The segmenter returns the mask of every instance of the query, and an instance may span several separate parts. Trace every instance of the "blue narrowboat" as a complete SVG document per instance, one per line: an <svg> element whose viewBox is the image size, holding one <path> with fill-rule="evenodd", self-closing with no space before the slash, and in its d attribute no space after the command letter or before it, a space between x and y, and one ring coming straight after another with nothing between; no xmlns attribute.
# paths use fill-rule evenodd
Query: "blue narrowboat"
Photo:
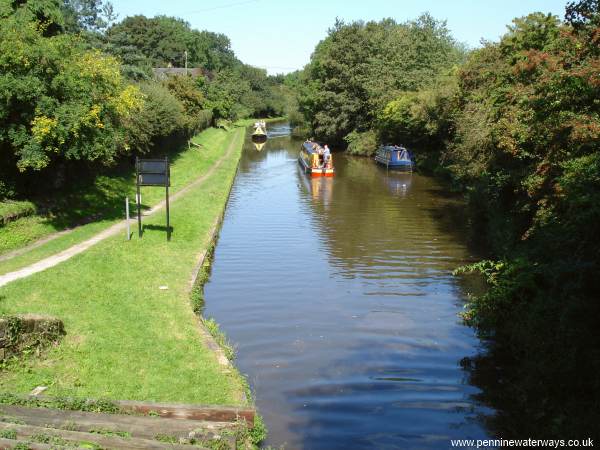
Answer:
<svg viewBox="0 0 600 450"><path fill-rule="evenodd" d="M404 147L393 145L384 145L379 147L376 154L375 159L376 162L385 166L391 169L399 169L408 171L412 171L414 168L414 162L410 151Z"/></svg>

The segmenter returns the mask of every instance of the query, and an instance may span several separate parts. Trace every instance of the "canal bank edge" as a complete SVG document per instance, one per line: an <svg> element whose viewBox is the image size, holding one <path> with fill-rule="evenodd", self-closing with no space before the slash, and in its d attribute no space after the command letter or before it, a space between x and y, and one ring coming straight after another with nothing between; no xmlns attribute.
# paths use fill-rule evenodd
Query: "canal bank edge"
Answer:
<svg viewBox="0 0 600 450"><path fill-rule="evenodd" d="M240 376L243 385L247 386L247 384L232 363L232 354L228 357L226 353L226 349L218 343L216 338L205 324L205 320L201 313L201 308L204 302L203 293L203 286L207 280L212 262L212 257L223 221L227 206L239 167L239 162L241 158L241 151L237 159L235 172L229 185L227 195L221 211L216 218L208 232L208 241L206 247L197 255L197 262L192 272L188 288L191 305L197 317L197 323L204 345L213 352L224 373L235 373ZM242 391L238 393L240 403L245 404L250 404L250 399L246 392Z"/></svg>
<svg viewBox="0 0 600 450"><path fill-rule="evenodd" d="M245 417L245 422L249 429L248 438L251 445L258 445L266 439L268 432L263 420L256 410L250 387L246 379L233 364L235 354L225 335L218 327L217 322L211 321L212 328L206 326L206 319L202 314L204 303L204 284L208 281L213 260L214 252L235 181L239 168L242 152L240 152L237 159L235 172L228 187L227 196L220 213L216 218L208 233L209 237L207 246L198 254L197 261L191 276L188 288L191 306L196 314L198 328L204 345L213 352L224 373L233 374L238 377L244 389L238 393L238 401L243 405L248 405L250 417ZM244 138L251 121L246 121L239 124L245 128ZM244 143L242 140L242 151Z"/></svg>

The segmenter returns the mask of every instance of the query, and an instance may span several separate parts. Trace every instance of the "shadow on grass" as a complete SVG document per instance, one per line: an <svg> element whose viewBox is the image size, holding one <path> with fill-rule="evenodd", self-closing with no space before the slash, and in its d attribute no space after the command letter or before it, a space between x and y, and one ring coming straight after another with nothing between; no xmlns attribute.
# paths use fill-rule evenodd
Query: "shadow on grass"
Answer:
<svg viewBox="0 0 600 450"><path fill-rule="evenodd" d="M33 185L30 201L35 204L38 212L57 231L101 220L113 220L125 217L125 198L129 197L131 218L136 217L135 192L135 156L120 159L113 167L106 167L96 164L74 163L68 162L55 169L57 173L51 176L40 174L37 180L32 180L28 183ZM171 164L175 164L187 148L187 137L175 135L156 143L152 152L141 156L148 158L154 158L168 156ZM59 178L64 187L50 190L47 186L50 177ZM152 205L142 204L142 210L148 210Z"/></svg>
<svg viewBox="0 0 600 450"><path fill-rule="evenodd" d="M148 224L150 225L142 225L142 236L146 233L147 229L149 231L157 231L165 233L167 237L167 239L170 239L173 233L174 227L170 226L169 227L160 225Z"/></svg>

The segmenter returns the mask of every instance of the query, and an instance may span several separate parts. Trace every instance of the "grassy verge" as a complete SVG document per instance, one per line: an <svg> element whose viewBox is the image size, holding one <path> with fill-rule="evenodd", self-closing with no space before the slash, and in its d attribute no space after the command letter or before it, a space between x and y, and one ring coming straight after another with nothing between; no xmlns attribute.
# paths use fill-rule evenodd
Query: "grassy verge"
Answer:
<svg viewBox="0 0 600 450"><path fill-rule="evenodd" d="M124 197L129 196L132 203L135 198L135 173L129 173L125 175L105 176L98 176L94 184L81 192L81 199L77 202L96 206L107 211L108 218L100 220L78 227L72 231L10 260L0 261L0 275L19 269L72 246L92 236L124 218ZM192 142L200 144L200 148L193 146L180 152L171 164L172 193L176 192L199 176L221 156L223 143L227 136L226 131L215 129L208 129L193 138ZM55 232L63 230L65 222L57 223L49 217L37 215L16 220L0 228L0 254L21 247ZM164 198L164 189L142 187L142 203L147 206L152 206Z"/></svg>
<svg viewBox="0 0 600 450"><path fill-rule="evenodd" d="M235 404L244 385L238 374L223 372L212 353L201 345L195 316L189 301L188 283L199 250L208 245L208 233L217 216L222 213L243 144L244 130L239 128L227 133L211 131L219 140L217 147L220 155L230 143L236 147L233 156L224 162L205 183L196 187L171 206L171 220L173 231L172 241L167 243L164 229L164 214L159 213L145 221L147 227L142 239L135 238L128 242L119 235L108 239L56 267L12 283L0 289L0 313L9 314L28 312L51 314L63 319L67 333L62 343L48 351L43 359L30 359L8 362L0 374L0 392L25 393L40 385L49 386L48 396L103 398L221 404Z"/></svg>

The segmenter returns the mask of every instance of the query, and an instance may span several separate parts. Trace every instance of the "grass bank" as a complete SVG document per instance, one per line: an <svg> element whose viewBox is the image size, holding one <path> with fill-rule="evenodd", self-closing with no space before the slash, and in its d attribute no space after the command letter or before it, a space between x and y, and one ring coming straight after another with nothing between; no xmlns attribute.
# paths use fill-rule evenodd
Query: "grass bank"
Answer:
<svg viewBox="0 0 600 450"><path fill-rule="evenodd" d="M0 228L0 255L27 245L37 240L62 231L77 218L97 216L93 222L79 226L69 232L13 258L0 262L0 274L17 270L87 239L124 218L124 198L129 195L133 214L135 194L135 174L131 169L126 172L97 176L91 184L82 186L76 198L72 198L69 204L63 204L59 210L64 212L47 215L33 215L10 222ZM176 149L171 152L171 193L175 193L201 175L220 157L223 144L228 134L222 130L211 128L204 131L193 138L192 142L202 147L194 146ZM164 191L156 188L143 187L142 192L142 201L145 207L153 206L164 198ZM57 216L63 217L58 221Z"/></svg>
<svg viewBox="0 0 600 450"><path fill-rule="evenodd" d="M42 359L29 358L6 362L0 374L0 391L20 394L29 392L36 386L48 386L48 395L60 396L219 404L237 404L244 389L243 382L237 373L222 370L213 353L201 344L197 323L189 298L189 281L200 251L209 245L209 232L217 217L222 213L236 169L244 138L244 128L238 128L228 132L212 130L204 138L213 137L208 147L214 150L214 156L188 162L203 168L193 178L205 171L231 146L232 152L204 183L195 187L171 206L172 241L167 243L163 227L165 219L161 212L144 220L146 226L143 238L125 241L123 236L115 236L53 268L14 282L0 289L0 314L10 314L30 312L54 315L62 319L67 333L61 344L47 351Z"/></svg>

